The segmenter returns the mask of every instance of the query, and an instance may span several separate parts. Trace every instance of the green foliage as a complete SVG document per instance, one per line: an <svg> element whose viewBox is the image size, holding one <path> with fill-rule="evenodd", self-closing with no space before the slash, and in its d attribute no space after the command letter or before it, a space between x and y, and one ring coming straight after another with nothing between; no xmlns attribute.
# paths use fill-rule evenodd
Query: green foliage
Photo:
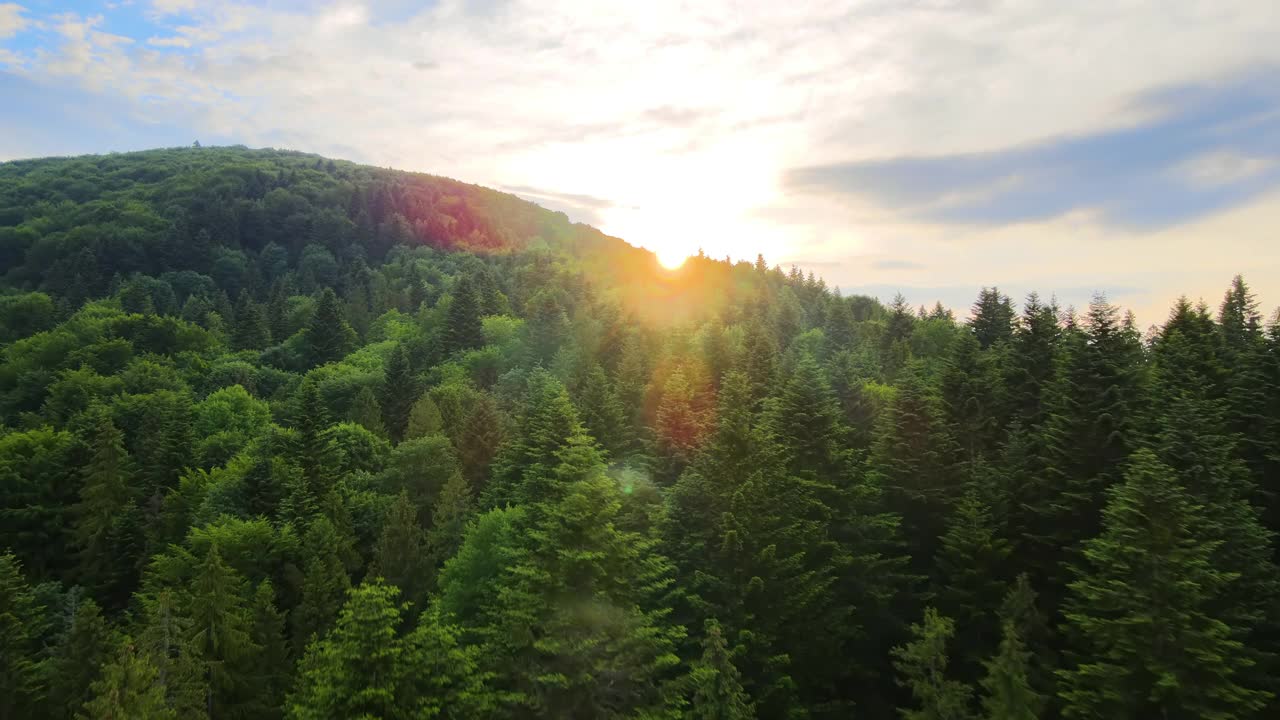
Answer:
<svg viewBox="0 0 1280 720"><path fill-rule="evenodd" d="M1071 585L1072 597L1066 615L1083 657L1072 667L1060 672L1065 717L1241 717L1255 713L1267 703L1269 693L1239 684L1239 678L1253 661L1240 653L1244 645L1233 637L1234 629L1213 612L1213 604L1240 576L1214 568L1212 557L1218 543L1204 536L1202 510L1178 483L1172 471L1147 450L1137 451L1123 481L1111 491L1103 515L1103 532L1084 547L1085 566Z"/></svg>
<svg viewBox="0 0 1280 720"><path fill-rule="evenodd" d="M1280 529L1280 322L1264 328L1259 302L1243 279L1234 279L1218 313L1180 299L1165 323L1140 340L1133 319L1099 297L1082 320L1031 294L1020 309L996 288L982 289L965 325L949 309L842 296L810 273L694 255L677 273L656 270L651 254L514 197L453 181L281 151L209 147L0 163L0 717L568 717L586 718L1273 717L1279 709L1280 585L1273 533Z"/></svg>
<svg viewBox="0 0 1280 720"><path fill-rule="evenodd" d="M911 625L913 640L893 650L894 664L901 677L901 684L910 689L917 707L901 710L904 720L961 720L972 716L968 708L973 688L945 677L948 664L947 645L954 632L953 620L938 614L934 608L926 608L923 623Z"/></svg>

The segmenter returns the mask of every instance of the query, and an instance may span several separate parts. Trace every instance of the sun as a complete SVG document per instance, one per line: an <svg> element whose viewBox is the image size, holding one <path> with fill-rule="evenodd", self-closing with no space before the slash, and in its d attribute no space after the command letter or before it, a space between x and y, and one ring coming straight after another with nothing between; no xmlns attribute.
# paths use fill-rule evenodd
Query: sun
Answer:
<svg viewBox="0 0 1280 720"><path fill-rule="evenodd" d="M663 267L669 270L675 270L680 268L685 262L688 256L686 252L672 248L666 248L655 252L658 263Z"/></svg>

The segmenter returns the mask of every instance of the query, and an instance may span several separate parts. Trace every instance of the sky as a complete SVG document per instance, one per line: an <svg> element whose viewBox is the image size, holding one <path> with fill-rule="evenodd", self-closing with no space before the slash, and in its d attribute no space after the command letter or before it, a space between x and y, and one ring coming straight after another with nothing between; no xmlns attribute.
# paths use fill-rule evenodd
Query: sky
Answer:
<svg viewBox="0 0 1280 720"><path fill-rule="evenodd" d="M996 285L1018 300L1031 289L1082 308L1095 291L1136 312L1141 325L1161 322L1179 294L1217 306L1234 273L1243 273L1270 313L1280 301L1280 6L1275 0L864 0L815 2L527 0L463 0L359 2L140 0L65 2L0 2L0 159L117 151L200 143L284 147L383 166L443 175L512 192L672 259L696 252L802 266L843 290L952 306L962 314L983 286Z"/></svg>

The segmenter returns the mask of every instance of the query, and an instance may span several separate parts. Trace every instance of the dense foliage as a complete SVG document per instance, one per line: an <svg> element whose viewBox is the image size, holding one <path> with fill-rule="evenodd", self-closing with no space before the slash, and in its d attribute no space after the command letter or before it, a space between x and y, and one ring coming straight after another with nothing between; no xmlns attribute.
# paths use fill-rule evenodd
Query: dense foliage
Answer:
<svg viewBox="0 0 1280 720"><path fill-rule="evenodd" d="M1146 335L1101 296L1080 314L1031 295L1019 309L996 289L983 289L968 318L833 292L811 274L695 256L678 272L660 270L649 254L512 197L462 183L285 152L192 148L0 164L0 718L893 718L1264 718L1280 714L1280 573L1273 536L1280 527L1280 333L1237 277L1216 314L1184 300Z"/></svg>

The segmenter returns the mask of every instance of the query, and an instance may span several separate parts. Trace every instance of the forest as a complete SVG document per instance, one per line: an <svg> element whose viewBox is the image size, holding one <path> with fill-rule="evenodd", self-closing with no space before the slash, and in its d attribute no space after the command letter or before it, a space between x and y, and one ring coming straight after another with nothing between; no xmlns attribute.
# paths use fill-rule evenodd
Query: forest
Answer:
<svg viewBox="0 0 1280 720"><path fill-rule="evenodd" d="M1087 308L1062 307L1051 297L1011 298L992 286L962 312L845 295L797 268L694 255L678 270L661 269L651 254L513 196L454 180L238 145L0 163L0 718L182 719L637 718L900 718L915 720L1280 718L1280 319L1261 307L1242 277L1225 278L1223 299L1182 299L1151 329L1099 294Z"/></svg>

